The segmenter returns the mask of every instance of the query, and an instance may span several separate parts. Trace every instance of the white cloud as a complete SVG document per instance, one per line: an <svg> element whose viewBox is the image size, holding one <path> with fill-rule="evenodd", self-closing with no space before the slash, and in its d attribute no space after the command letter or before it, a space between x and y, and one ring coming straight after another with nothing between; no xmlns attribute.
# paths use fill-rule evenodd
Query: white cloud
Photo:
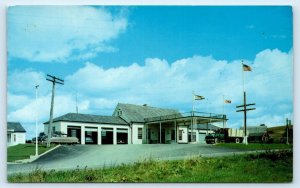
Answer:
<svg viewBox="0 0 300 188"><path fill-rule="evenodd" d="M24 58L30 61L53 62L66 62L66 59L72 55L72 58L89 58L100 52L112 52L118 50L109 45L109 41L115 38L127 28L127 20L120 10L120 14L114 16L108 11L103 8L99 8L87 6L15 6L8 9L8 51L10 57Z"/></svg>
<svg viewBox="0 0 300 188"><path fill-rule="evenodd" d="M212 57L195 56L190 58L181 59L171 63L161 59L153 58L146 59L144 65L133 64L127 67L122 67L106 69L89 62L85 64L85 66L66 78L66 82L74 86L78 91L80 90L88 96L101 97L103 101L108 100L123 102L142 104L147 103L154 106L164 106L173 107L177 106L187 111L191 109L191 104L192 98L191 93L193 89L198 94L205 96L206 100L200 101L195 103L196 109L200 111L205 111L218 113L222 113L222 95L234 102L230 105L226 106L230 118L238 116L234 105L238 105L242 103L242 73L241 60L229 62L216 60ZM250 118L252 113L254 118L259 115L268 113L276 115L282 113L292 111L292 53L286 53L276 50L265 50L257 54L256 58L252 61L246 60L244 62L253 68L253 72L244 72L247 95L248 102L256 102L257 111L249 112Z"/></svg>
<svg viewBox="0 0 300 188"><path fill-rule="evenodd" d="M19 92L23 94L35 94L35 86L38 85L46 85L42 83L46 83L44 73L40 72L37 72L31 69L26 69L24 70L16 70L11 73L9 73L8 78L8 91L17 93Z"/></svg>
<svg viewBox="0 0 300 188"><path fill-rule="evenodd" d="M30 100L28 96L24 95L17 95L9 93L8 92L7 97L8 102L7 102L9 110L10 109L15 109L20 108L25 105L29 103Z"/></svg>
<svg viewBox="0 0 300 188"><path fill-rule="evenodd" d="M148 58L143 65L134 63L130 66L105 69L93 63L89 62L72 74L64 78L65 85L57 89L54 113L55 117L71 112L76 112L75 94L77 90L79 112L104 115L110 115L118 102L138 104L147 104L160 107L174 108L183 112L190 111L192 107L192 90L207 99L195 102L196 111L218 113L223 113L223 98L232 100L232 104L225 104L224 109L229 118L228 127L239 127L243 125L243 113L237 113L235 106L242 104L242 74L241 59L230 62L217 60L212 57L195 56L171 62L156 58ZM249 112L248 117L249 125L256 125L264 123L269 126L284 124L286 117L291 118L293 113L292 102L292 52L286 53L276 50L265 50L259 53L253 61L248 60L243 61L253 68L253 72L245 72L245 86L247 93L247 102L255 102L257 110ZM11 104L8 116L9 120L30 123L34 123L33 113L35 98L27 93L23 94L21 90L27 91L27 86L14 91L10 86L9 95L21 100L23 105ZM41 88L39 102L40 121L47 121L49 117L50 105L50 96L49 83L42 83ZM25 70L12 73L16 79L20 75L27 75L29 80L43 74ZM26 79L20 79L19 86L26 85Z"/></svg>
<svg viewBox="0 0 300 188"><path fill-rule="evenodd" d="M284 123L286 118L290 118L289 119L293 116L292 115L291 113L288 113L284 114L272 114L274 115L268 114L264 115L249 119L248 124L253 126L262 124L276 126L285 125Z"/></svg>
<svg viewBox="0 0 300 188"><path fill-rule="evenodd" d="M36 113L38 112L38 116L40 120L40 121L44 122L48 120L49 118L50 113L50 109L51 95L49 94L45 96L40 96L36 102L35 98L28 101L27 103L20 107L15 110L9 110L8 116L8 120L11 121L18 121L26 123L35 122ZM56 117L60 115L72 112L75 113L76 111L76 104L75 99L73 96L66 94L62 94L60 95L56 95L54 101L54 117ZM85 100L81 102L80 101L78 105L80 109L85 110L89 108L89 101Z"/></svg>

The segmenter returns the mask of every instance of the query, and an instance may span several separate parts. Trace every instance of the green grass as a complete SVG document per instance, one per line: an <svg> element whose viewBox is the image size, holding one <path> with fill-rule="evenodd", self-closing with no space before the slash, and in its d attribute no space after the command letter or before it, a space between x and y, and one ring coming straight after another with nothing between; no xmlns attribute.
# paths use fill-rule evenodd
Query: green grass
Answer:
<svg viewBox="0 0 300 188"><path fill-rule="evenodd" d="M263 150L280 149L292 149L293 147L293 145L291 143L290 145L284 144L276 144L274 143L270 144L254 143L250 143L247 145L240 143L241 144L235 143L219 143L221 144L216 144L213 146L219 147L223 147L235 149L253 150Z"/></svg>
<svg viewBox="0 0 300 188"><path fill-rule="evenodd" d="M42 171L38 169L28 174L20 174L8 176L8 182L94 182L173 182L171 183L182 182L189 183L196 182L200 183L241 182L261 183L270 182L274 183L283 182L291 182L293 178L293 153L290 151L270 152L271 151L259 154L238 155L212 158L198 157L185 160L163 161L158 161L150 160L129 165L123 165L109 168L97 169L77 169L66 171Z"/></svg>
<svg viewBox="0 0 300 188"><path fill-rule="evenodd" d="M30 158L30 155L35 155L35 144L20 144L18 145L9 147L7 150L7 162L12 162L18 160L26 159ZM57 145L52 145L50 146L52 147L48 148L44 145L39 145L38 149L38 153L41 154L47 151L47 150L51 149Z"/></svg>

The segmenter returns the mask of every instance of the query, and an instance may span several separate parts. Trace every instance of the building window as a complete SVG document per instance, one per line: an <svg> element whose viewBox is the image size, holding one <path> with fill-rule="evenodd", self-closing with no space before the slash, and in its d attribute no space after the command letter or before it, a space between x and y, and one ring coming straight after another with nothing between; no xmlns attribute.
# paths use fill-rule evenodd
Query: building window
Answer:
<svg viewBox="0 0 300 188"><path fill-rule="evenodd" d="M72 137L76 137L77 135L77 130L75 129L71 129L71 135Z"/></svg>
<svg viewBox="0 0 300 188"><path fill-rule="evenodd" d="M14 142L16 142L16 135L14 135Z"/></svg>
<svg viewBox="0 0 300 188"><path fill-rule="evenodd" d="M7 134L7 143L11 143L11 134Z"/></svg>
<svg viewBox="0 0 300 188"><path fill-rule="evenodd" d="M182 140L183 132L183 130L179 130L179 140Z"/></svg>
<svg viewBox="0 0 300 188"><path fill-rule="evenodd" d="M52 132L54 135L55 131L55 127L52 127Z"/></svg>
<svg viewBox="0 0 300 188"><path fill-rule="evenodd" d="M138 139L142 139L142 128L138 128Z"/></svg>
<svg viewBox="0 0 300 188"><path fill-rule="evenodd" d="M122 112L119 108L117 114L118 112L118 116L122 116Z"/></svg>

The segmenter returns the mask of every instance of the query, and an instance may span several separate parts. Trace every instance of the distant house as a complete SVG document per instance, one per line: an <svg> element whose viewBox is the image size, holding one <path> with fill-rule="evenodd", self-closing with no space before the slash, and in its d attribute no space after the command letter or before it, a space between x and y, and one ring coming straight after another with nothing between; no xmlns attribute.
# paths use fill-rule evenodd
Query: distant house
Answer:
<svg viewBox="0 0 300 188"><path fill-rule="evenodd" d="M19 122L7 122L7 146L11 146L19 144L25 144L26 138L26 131Z"/></svg>
<svg viewBox="0 0 300 188"><path fill-rule="evenodd" d="M218 125L223 124L226 119L223 114L218 114L194 112L181 113L177 110L153 107L146 105L140 105L119 103L111 116L93 115L87 114L69 113L53 119L52 132L58 132L65 133L69 136L77 137L81 144L155 144L159 143L163 144L172 143L196 143L203 142L203 136L209 132L210 132L217 128L214 124ZM47 135L49 122L44 122L44 131ZM194 126L190 126L192 122L195 122Z"/></svg>

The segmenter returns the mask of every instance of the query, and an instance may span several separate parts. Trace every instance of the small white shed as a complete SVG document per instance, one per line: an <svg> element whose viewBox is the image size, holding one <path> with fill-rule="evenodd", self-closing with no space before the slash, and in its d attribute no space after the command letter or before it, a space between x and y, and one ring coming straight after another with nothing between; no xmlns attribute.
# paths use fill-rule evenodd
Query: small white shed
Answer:
<svg viewBox="0 0 300 188"><path fill-rule="evenodd" d="M26 140L26 131L19 122L7 122L7 146L12 146L20 144L25 144Z"/></svg>

